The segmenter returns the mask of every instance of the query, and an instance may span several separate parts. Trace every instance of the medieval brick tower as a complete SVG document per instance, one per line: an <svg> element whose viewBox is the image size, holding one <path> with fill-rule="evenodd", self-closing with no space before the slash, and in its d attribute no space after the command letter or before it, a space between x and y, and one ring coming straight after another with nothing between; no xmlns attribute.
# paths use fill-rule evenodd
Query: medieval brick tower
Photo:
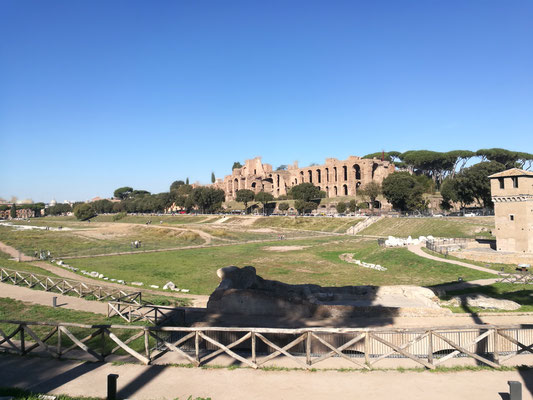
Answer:
<svg viewBox="0 0 533 400"><path fill-rule="evenodd" d="M493 175L489 176L491 183L491 193L495 208L495 234L497 242L497 251L533 253L533 172L513 168Z"/></svg>

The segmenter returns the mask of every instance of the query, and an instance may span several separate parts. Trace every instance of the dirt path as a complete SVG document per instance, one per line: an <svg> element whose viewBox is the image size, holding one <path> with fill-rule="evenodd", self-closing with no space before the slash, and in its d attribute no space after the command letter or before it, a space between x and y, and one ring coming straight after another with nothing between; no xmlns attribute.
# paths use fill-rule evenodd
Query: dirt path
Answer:
<svg viewBox="0 0 533 400"><path fill-rule="evenodd" d="M495 275L498 275L498 272L491 269L486 268L471 264L459 261L445 259L428 254L423 251L421 245L408 245L408 250L417 255L431 260L457 265Z"/></svg>
<svg viewBox="0 0 533 400"><path fill-rule="evenodd" d="M0 251L5 253L16 259L20 259L20 261L31 261L34 259L33 258L24 254L16 249L1 242L0 243Z"/></svg>
<svg viewBox="0 0 533 400"><path fill-rule="evenodd" d="M48 306L52 306L53 297L57 297L57 303L59 307L69 309L89 312L107 315L107 302L91 301L76 297L63 295L57 293L42 291L14 285L3 283L0 282L0 297L9 298L26 302Z"/></svg>
<svg viewBox="0 0 533 400"><path fill-rule="evenodd" d="M67 394L71 396L106 397L106 382L108 374L118 374L117 389L117 398L152 399L163 399L207 397L217 400L277 400L281 399L300 400L348 399L443 400L470 400L474 399L497 400L508 398L509 388L507 382L512 380L522 382L522 400L532 400L533 370L513 371L470 371L445 373L417 372L375 371L369 373L326 371L313 372L299 371L260 371L248 369L213 369L183 368L167 366L148 366L129 364L118 365L98 363L85 363L5 355L1 355L0 376L12 386L53 394Z"/></svg>

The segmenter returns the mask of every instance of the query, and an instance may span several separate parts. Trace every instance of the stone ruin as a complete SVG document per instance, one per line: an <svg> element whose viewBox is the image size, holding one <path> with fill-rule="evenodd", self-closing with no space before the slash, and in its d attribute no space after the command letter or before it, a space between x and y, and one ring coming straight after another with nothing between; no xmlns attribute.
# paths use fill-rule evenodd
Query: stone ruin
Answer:
<svg viewBox="0 0 533 400"><path fill-rule="evenodd" d="M310 284L292 285L277 281L264 279L257 275L254 267L248 266L241 268L231 266L218 269L217 274L222 281L210 297L206 308L209 313L249 316L264 316L284 318L341 319L369 316L429 316L450 315L450 310L441 308L435 295L430 289L413 286L360 286L326 287Z"/></svg>

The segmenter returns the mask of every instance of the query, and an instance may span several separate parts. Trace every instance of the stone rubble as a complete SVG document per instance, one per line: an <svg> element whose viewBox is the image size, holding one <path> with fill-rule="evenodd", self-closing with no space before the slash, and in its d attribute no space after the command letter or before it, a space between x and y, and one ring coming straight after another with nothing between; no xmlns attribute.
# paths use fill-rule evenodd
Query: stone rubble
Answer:
<svg viewBox="0 0 533 400"><path fill-rule="evenodd" d="M96 271L92 271L80 270L65 263L61 260L55 260L54 258L53 262L62 267L70 270L74 272L79 272L84 275L94 278L102 279L107 281L116 282L120 284L127 284L124 280L106 277L105 275ZM163 286L163 290L169 290L177 292L189 293L191 291L188 289L181 289L174 284L173 282L169 281ZM142 282L130 282L131 285L138 286L142 286L145 284ZM150 287L155 289L159 289L159 285L150 285Z"/></svg>
<svg viewBox="0 0 533 400"><path fill-rule="evenodd" d="M407 239L401 238L397 238L393 236L389 236L387 240L385 240L385 247L405 247L409 245L417 245L425 243L428 241L432 241L436 238L430 235L428 236L420 236L414 239L409 235Z"/></svg>
<svg viewBox="0 0 533 400"><path fill-rule="evenodd" d="M340 255L339 254L339 258L344 261L350 263L358 265L363 267L372 269L380 271L387 271L387 268L382 266L378 264L368 263L361 261L362 260L353 259L354 254L352 253L344 253Z"/></svg>

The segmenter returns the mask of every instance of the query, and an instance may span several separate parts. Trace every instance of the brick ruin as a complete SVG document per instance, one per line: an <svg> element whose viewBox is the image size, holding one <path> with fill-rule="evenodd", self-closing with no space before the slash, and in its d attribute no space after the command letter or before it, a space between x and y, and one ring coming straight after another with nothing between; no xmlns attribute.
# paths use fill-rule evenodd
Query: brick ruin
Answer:
<svg viewBox="0 0 533 400"><path fill-rule="evenodd" d="M288 166L286 170L274 170L270 164L262 163L260 156L246 161L244 167L234 169L231 174L216 183L217 187L225 191L227 201L235 199L237 190L248 189L257 193L263 191L271 194L276 198L282 195L286 195L291 187L303 183L311 183L318 187L325 192L327 197L334 197L355 196L359 188L373 181L380 183L390 174L394 172L395 168L394 164L376 158L370 159L364 159L354 155L343 161L333 158L327 158L325 164L299 168L297 162Z"/></svg>

